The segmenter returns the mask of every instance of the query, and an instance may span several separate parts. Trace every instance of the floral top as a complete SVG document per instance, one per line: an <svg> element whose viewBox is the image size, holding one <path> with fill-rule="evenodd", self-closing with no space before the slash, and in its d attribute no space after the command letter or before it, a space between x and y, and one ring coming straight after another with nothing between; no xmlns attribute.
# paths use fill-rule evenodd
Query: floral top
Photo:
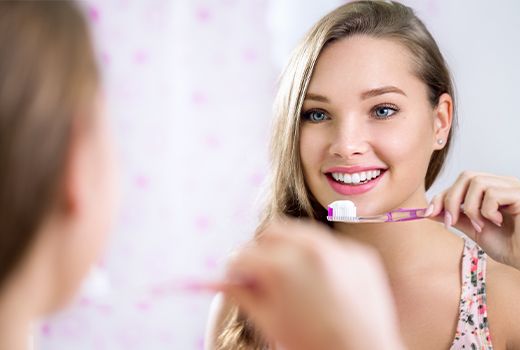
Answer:
<svg viewBox="0 0 520 350"><path fill-rule="evenodd" d="M466 238L462 258L462 289L461 293L459 318L455 337L450 350L468 349L469 350L492 350L493 348L491 341L487 317L486 288L486 268L487 256L480 247Z"/></svg>

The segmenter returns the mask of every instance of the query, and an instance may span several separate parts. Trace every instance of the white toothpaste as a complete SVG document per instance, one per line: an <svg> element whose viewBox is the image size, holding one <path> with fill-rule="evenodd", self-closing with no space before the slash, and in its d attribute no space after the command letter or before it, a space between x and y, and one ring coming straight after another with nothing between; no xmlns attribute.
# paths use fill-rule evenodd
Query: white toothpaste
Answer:
<svg viewBox="0 0 520 350"><path fill-rule="evenodd" d="M328 206L328 217L357 217L357 212L355 204L349 200L341 200L332 202Z"/></svg>

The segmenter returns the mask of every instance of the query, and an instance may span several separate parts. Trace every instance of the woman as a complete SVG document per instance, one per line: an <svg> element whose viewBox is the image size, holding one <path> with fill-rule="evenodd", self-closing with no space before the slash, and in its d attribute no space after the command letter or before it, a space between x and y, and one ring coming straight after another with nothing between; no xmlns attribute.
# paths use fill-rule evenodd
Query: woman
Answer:
<svg viewBox="0 0 520 350"><path fill-rule="evenodd" d="M0 289L0 349L28 349L30 323L60 308L70 300L103 246L112 220L115 204L114 160L101 98L100 81L86 22L76 5L70 1L48 2L0 2Z"/></svg>
<svg viewBox="0 0 520 350"><path fill-rule="evenodd" d="M356 204L359 215L376 215L398 208L428 208L427 213L431 219L395 224L358 224L336 223L332 225L339 239L347 238L368 245L379 253L387 273L398 316L400 333L405 346L411 349L438 349L443 348L520 349L520 329L515 318L519 311L515 298L520 291L520 273L513 267L520 267L520 181L515 178L468 172L464 172L452 186L439 195L428 205L425 193L435 180L443 166L451 144L455 114L454 90L448 68L432 36L410 8L394 2L358 1L343 5L326 16L313 27L295 51L282 77L276 102L276 120L272 146L273 170L272 196L258 235L278 216L303 217L326 223L327 205L335 200L348 199ZM255 289L249 283L226 293L235 300L222 299L215 308L210 334L210 349L274 349L280 338L249 299L266 308L275 306L264 300L278 288L257 271L262 264L239 270L242 278L255 281ZM476 242L453 235L448 229L453 224ZM360 298L356 301L371 313L373 300ZM246 253L240 259L261 261L260 255ZM333 308L335 304L324 299L323 307ZM351 266L339 266L348 277ZM371 334L378 334L381 328L379 322ZM307 292L295 287L292 294ZM231 271L240 265L240 260L232 264ZM282 346L287 347L291 340L283 339ZM246 311L241 313L236 302ZM376 321L379 314L371 314ZM444 221L444 227L435 221ZM299 230L289 229L295 235Z"/></svg>

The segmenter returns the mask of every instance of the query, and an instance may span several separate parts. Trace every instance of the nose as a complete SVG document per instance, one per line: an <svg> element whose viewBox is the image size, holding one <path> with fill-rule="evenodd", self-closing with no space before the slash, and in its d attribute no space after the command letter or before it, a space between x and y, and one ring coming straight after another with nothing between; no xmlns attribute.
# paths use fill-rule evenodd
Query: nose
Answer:
<svg viewBox="0 0 520 350"><path fill-rule="evenodd" d="M370 149L370 144L368 140L368 135L366 127L360 119L354 116L351 118L343 118L337 121L337 123L334 127L334 131L332 137L329 149L329 153L334 157L346 160L354 160L366 154Z"/></svg>

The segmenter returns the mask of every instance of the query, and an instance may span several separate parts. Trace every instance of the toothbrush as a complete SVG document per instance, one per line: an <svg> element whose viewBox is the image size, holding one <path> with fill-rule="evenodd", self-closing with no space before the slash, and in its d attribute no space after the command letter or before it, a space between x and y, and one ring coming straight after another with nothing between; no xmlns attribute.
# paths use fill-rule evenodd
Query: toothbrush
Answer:
<svg viewBox="0 0 520 350"><path fill-rule="evenodd" d="M175 281L156 285L149 291L153 294L157 296L180 293L186 293L190 294L199 293L213 293L221 291L228 288L236 287L240 287L253 289L257 287L254 280L230 280L226 279L210 281L212 280L186 279L187 280Z"/></svg>
<svg viewBox="0 0 520 350"><path fill-rule="evenodd" d="M352 201L346 200L339 200L341 201L336 201L328 205L328 211L327 220L334 222L361 223L372 223L395 222L402 222L416 220L426 218L425 213L427 208L401 208L376 216L372 216L358 217L356 211L356 206Z"/></svg>

